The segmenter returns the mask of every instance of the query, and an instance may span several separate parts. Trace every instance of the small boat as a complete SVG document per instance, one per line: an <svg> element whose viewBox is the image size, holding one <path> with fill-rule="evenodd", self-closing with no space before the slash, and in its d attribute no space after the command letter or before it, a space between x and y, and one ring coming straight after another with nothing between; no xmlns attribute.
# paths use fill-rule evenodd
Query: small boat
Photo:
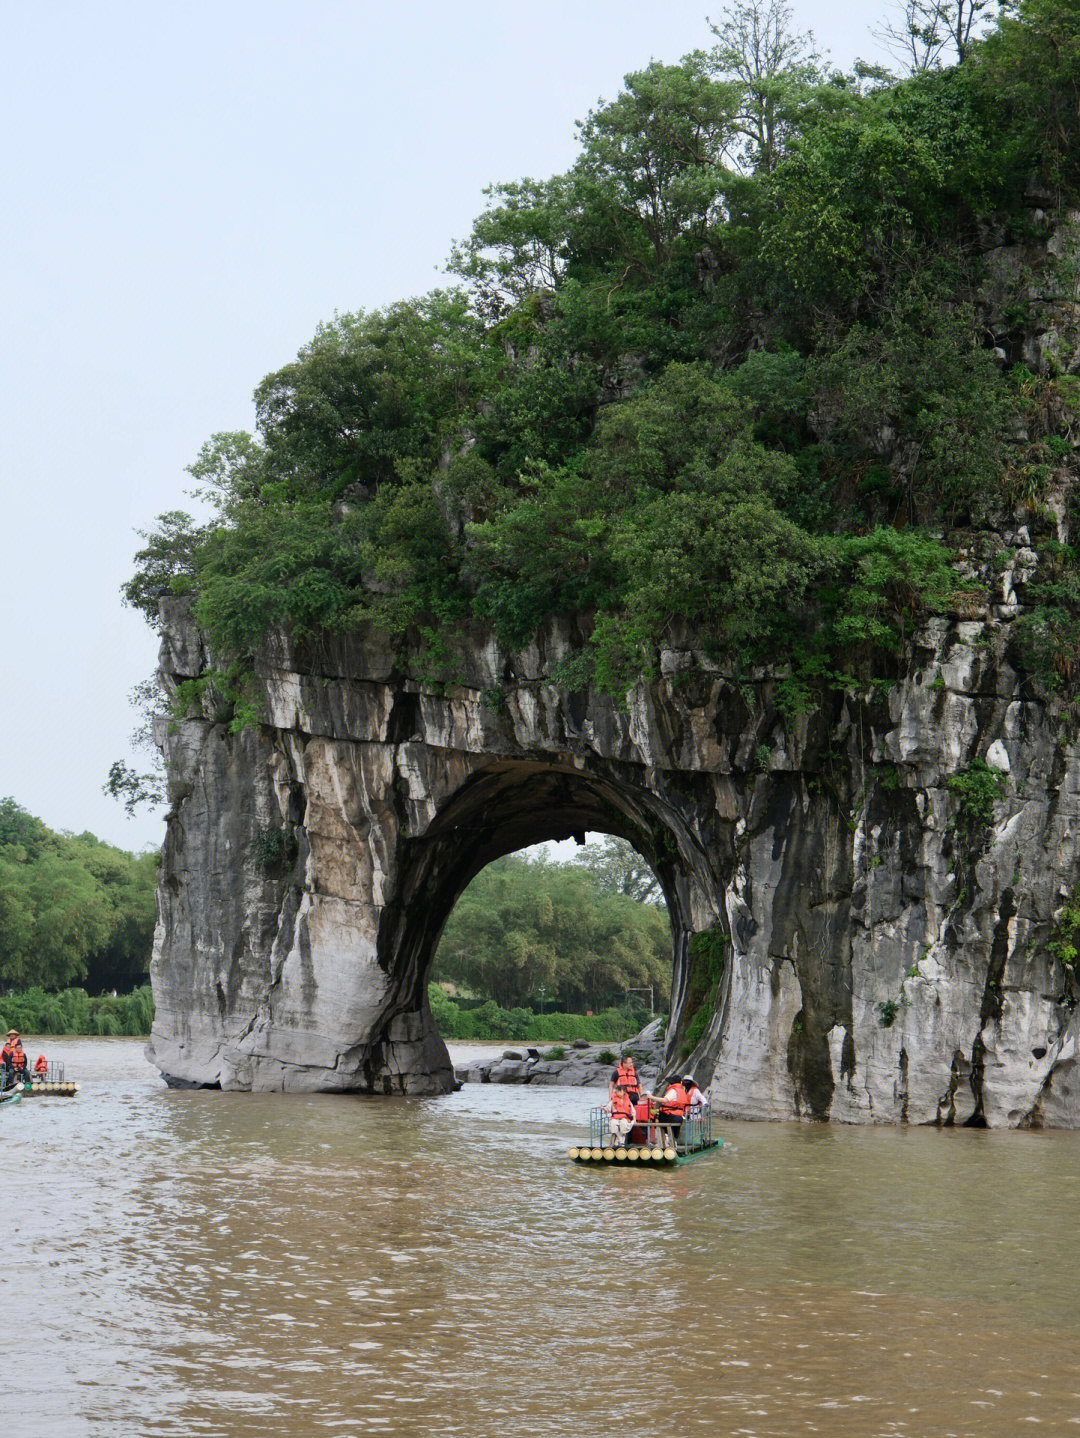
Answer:
<svg viewBox="0 0 1080 1438"><path fill-rule="evenodd" d="M25 1093L31 1086L27 1083L25 1084L18 1084L0 1092L0 1103L17 1103L22 1099Z"/></svg>
<svg viewBox="0 0 1080 1438"><path fill-rule="evenodd" d="M706 1106L702 1113L683 1118L677 1143L664 1145L662 1127L655 1123L635 1125L625 1146L616 1146L610 1132L610 1108L598 1107L590 1110L589 1143L569 1148L568 1157L577 1163L624 1164L670 1169L707 1153L714 1152L723 1146L723 1140L713 1136L711 1107Z"/></svg>

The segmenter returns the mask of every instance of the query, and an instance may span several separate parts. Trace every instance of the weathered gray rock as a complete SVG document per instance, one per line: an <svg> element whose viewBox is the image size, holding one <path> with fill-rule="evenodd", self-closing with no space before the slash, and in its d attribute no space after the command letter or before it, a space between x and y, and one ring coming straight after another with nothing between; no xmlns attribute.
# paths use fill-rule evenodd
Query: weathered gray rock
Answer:
<svg viewBox="0 0 1080 1438"><path fill-rule="evenodd" d="M211 705L164 733L173 799L162 863L152 980L157 1004L151 1054L169 1080L227 1087L443 1092L455 1077L427 1005L427 971L443 924L463 887L489 860L523 845L597 828L629 838L656 868L674 924L674 987L663 1069L694 1068L719 1114L915 1123L1080 1124L1077 1009L1072 978L1048 943L1080 877L1080 744L1056 706L1038 702L1016 672L1010 632L1040 565L1038 542L1019 528L1000 536L1015 552L1005 573L987 573L988 602L966 617L936 618L912 640L905 668L889 692L837 695L821 711L786 722L776 707L778 677L765 672L736 685L688 640L661 655L661 678L630 693L626 710L596 694L572 694L542 681L552 662L584 639L570 623L552 623L522 655L507 654L482 630L463 630L458 644L459 682L440 690L397 673L385 639L365 634L295 645L279 634L259 662L269 723L235 736ZM687 1055L693 935L717 924L730 939L722 983L700 1038ZM202 671L208 656L180 600L166 605L162 667L167 687ZM989 825L972 825L948 780L979 757L990 765L1002 788ZM507 1082L604 1082L607 1068L579 1061L562 1068L532 1058L499 1061Z"/></svg>
<svg viewBox="0 0 1080 1438"><path fill-rule="evenodd" d="M487 1078L490 1083L522 1083L527 1082L530 1074L530 1064L525 1061L504 1060L495 1063L489 1068Z"/></svg>

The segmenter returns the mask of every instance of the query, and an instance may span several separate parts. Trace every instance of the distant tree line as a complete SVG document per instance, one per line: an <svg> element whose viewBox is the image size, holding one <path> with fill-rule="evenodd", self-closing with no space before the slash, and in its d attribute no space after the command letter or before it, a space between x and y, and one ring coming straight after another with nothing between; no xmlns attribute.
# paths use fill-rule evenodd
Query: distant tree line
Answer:
<svg viewBox="0 0 1080 1438"><path fill-rule="evenodd" d="M106 994L90 997L84 989L68 989L58 993L48 993L39 987L0 995L0 1032L14 1026L24 1035L146 1036L151 1032L154 1010L151 988L147 984L116 996Z"/></svg>
<svg viewBox="0 0 1080 1438"><path fill-rule="evenodd" d="M582 863L566 865L523 854L510 855L488 865L465 890L450 917L437 950L432 977L508 1010L523 1006L579 1013L626 1006L632 991L653 986L657 1007L666 1007L671 979L671 929L662 903L641 901L656 896L656 879L628 844L609 839L602 848L587 847ZM647 1007L647 996L637 993L632 1002Z"/></svg>
<svg viewBox="0 0 1080 1438"><path fill-rule="evenodd" d="M10 798L0 799L0 990L35 988L55 994L78 983L93 995L133 990L147 979L155 918L156 854L133 855L104 843L88 833L76 835L54 832Z"/></svg>

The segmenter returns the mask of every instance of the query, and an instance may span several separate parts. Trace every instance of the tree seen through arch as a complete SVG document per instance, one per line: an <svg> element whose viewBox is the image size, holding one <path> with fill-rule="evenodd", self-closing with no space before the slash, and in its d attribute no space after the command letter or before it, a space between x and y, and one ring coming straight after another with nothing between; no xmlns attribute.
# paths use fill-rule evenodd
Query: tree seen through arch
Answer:
<svg viewBox="0 0 1080 1438"><path fill-rule="evenodd" d="M652 1009L666 1009L670 994L672 963L672 931L658 878L629 842L607 834L592 834L587 844L568 855L572 845L539 845L502 856L481 870L461 894L448 920L436 951L431 980L467 1009L480 1004L515 1013L517 1027L525 1028L534 1016L558 1012L578 1014L619 1011L628 1026L642 1021ZM444 1008L436 1015L445 1031L457 1018Z"/></svg>

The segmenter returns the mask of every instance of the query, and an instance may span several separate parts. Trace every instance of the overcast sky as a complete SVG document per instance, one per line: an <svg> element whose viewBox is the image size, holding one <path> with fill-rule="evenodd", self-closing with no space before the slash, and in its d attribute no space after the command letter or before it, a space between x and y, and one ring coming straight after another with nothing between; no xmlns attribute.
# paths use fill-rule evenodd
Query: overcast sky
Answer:
<svg viewBox="0 0 1080 1438"><path fill-rule="evenodd" d="M565 169L575 154L573 122L651 58L669 62L710 41L705 12L719 14L723 0L551 0L533 7L492 0L307 3L63 4L6 7L0 91L3 131L3 332L0 347L0 568L6 652L0 696L0 789L57 829L85 830L134 850L161 842L161 814L130 820L100 790L111 760L129 756L130 689L155 666L156 637L118 597L142 529L164 510L187 505L185 468L210 433L253 426L252 389L264 374L288 361L324 318L422 293L441 282L439 267L481 208L486 183ZM795 17L841 65L880 55L864 20L847 4L794 0Z"/></svg>

